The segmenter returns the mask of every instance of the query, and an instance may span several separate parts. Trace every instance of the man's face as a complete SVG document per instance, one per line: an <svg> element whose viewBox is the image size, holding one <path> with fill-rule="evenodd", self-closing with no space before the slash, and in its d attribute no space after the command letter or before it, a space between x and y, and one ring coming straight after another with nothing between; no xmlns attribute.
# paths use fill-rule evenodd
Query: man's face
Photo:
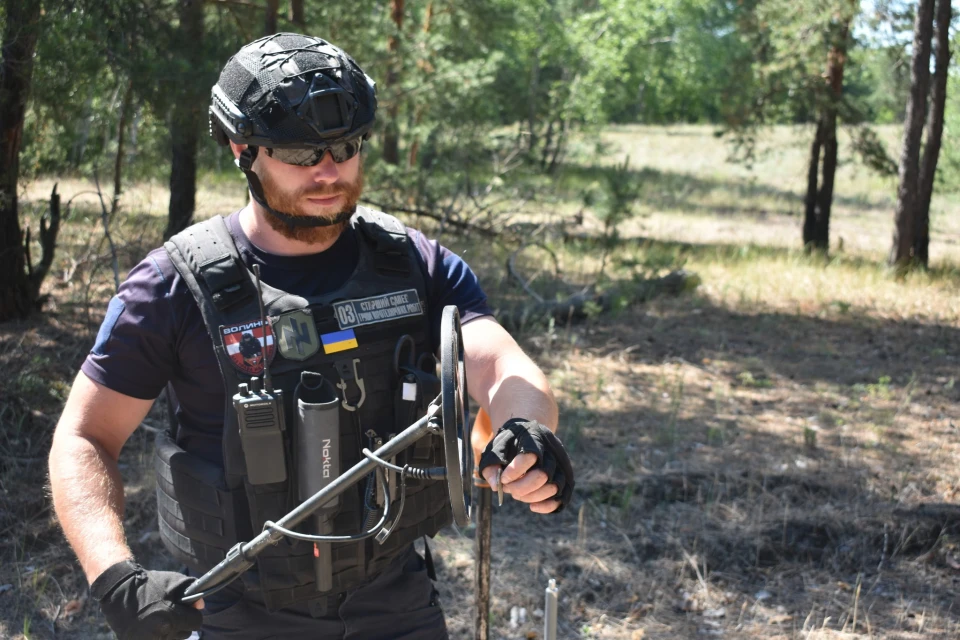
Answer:
<svg viewBox="0 0 960 640"><path fill-rule="evenodd" d="M309 167L286 164L270 157L265 149L260 149L253 167L261 182L268 205L274 210L294 216L333 218L341 213L355 211L363 186L363 172L360 154L342 163L335 163L330 154L326 153L319 164ZM348 223L322 227L291 227L274 216L266 215L266 221L273 229L287 238L309 243L324 243L339 236Z"/></svg>

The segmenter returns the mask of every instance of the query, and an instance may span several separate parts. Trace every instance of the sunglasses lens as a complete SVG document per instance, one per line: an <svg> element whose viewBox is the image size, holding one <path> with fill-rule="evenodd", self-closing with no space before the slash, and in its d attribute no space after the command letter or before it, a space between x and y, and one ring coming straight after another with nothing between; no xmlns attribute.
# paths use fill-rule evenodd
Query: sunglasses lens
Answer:
<svg viewBox="0 0 960 640"><path fill-rule="evenodd" d="M269 155L275 159L286 164L301 166L313 166L321 162L325 153L329 150L333 159L336 163L342 163L356 156L361 149L362 139L356 139L336 142L327 147L289 148L285 149L279 148L267 148Z"/></svg>
<svg viewBox="0 0 960 640"><path fill-rule="evenodd" d="M270 155L275 159L286 164L301 166L312 166L318 164L322 158L324 150L316 148L291 148L284 149L278 148L270 149Z"/></svg>
<svg viewBox="0 0 960 640"><path fill-rule="evenodd" d="M336 143L329 148L332 156L335 162L340 163L347 161L357 155L361 147L361 140L357 139Z"/></svg>

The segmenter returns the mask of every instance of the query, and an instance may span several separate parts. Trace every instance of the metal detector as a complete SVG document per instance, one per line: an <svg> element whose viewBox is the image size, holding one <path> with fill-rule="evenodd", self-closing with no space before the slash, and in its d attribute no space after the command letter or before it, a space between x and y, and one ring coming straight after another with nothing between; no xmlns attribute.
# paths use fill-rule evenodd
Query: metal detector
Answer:
<svg viewBox="0 0 960 640"><path fill-rule="evenodd" d="M277 544L284 536L315 542L349 542L374 537L381 542L386 539L399 519L403 509L405 493L403 489L407 477L431 480L447 480L454 522L464 528L471 518L473 458L466 395L466 381L460 317L456 305L443 308L441 324L440 363L441 394L430 403L425 415L375 451L363 450L364 459L343 473L326 487L312 496L277 522L266 522L261 533L249 542L237 544L228 551L225 559L202 576L186 590L182 601L187 604L195 602L220 590L253 566L258 555L269 546ZM326 504L366 478L372 472L376 473L385 497L383 517L371 530L354 535L313 536L291 530ZM437 468L400 467L386 462L428 434L443 435L446 466ZM400 503L396 514L389 525L391 507L384 469L394 471L401 479Z"/></svg>

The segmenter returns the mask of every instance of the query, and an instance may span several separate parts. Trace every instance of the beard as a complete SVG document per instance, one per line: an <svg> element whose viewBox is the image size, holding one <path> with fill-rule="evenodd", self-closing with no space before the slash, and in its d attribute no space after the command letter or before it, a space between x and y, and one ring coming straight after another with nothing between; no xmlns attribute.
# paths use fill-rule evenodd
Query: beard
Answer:
<svg viewBox="0 0 960 640"><path fill-rule="evenodd" d="M264 195L270 208L293 217L314 218L320 216L331 219L345 213L354 214L363 187L364 177L361 163L356 179L352 182L337 182L333 184L317 185L291 192L282 190L266 171L256 171L263 187ZM350 222L346 221L327 226L292 226L268 212L265 218L268 225L285 238L310 244L325 244L337 239ZM342 195L343 203L337 210L322 214L310 213L305 208L311 205L306 202L306 198L326 198L335 195Z"/></svg>

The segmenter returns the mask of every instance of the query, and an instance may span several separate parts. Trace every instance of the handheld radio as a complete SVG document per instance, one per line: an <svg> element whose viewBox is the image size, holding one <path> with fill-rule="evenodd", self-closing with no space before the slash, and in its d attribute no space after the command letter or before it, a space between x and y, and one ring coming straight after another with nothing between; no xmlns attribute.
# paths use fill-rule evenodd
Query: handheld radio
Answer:
<svg viewBox="0 0 960 640"><path fill-rule="evenodd" d="M261 322L261 327L264 343L263 373L262 378L252 377L249 384L243 383L239 385L238 392L232 399L238 420L242 447L244 454L249 482L255 485L282 482L287 478L283 433L285 427L282 391L273 389L267 354L267 325L262 296L259 265L254 265Z"/></svg>

